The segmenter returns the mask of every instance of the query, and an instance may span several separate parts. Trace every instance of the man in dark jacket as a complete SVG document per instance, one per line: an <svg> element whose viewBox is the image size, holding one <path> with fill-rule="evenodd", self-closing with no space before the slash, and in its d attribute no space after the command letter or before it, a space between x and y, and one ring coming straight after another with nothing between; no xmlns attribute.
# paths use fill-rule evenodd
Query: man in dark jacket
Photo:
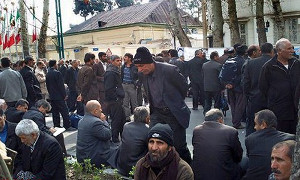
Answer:
<svg viewBox="0 0 300 180"><path fill-rule="evenodd" d="M136 82L138 78L138 71L136 67L132 62L133 58L133 55L129 53L126 53L123 58L124 62L124 64L121 68L121 74L122 84L125 94L125 96L123 102L124 111L125 111L126 120L129 121L129 119L131 115L133 110L138 106L137 103L137 97Z"/></svg>
<svg viewBox="0 0 300 180"><path fill-rule="evenodd" d="M185 78L179 71L177 67L166 63L154 62L152 55L146 47L138 48L134 58L134 62L140 72L144 73L145 81L147 86L150 105L151 117L150 124L150 128L159 123L165 124L169 124L174 132L174 138L175 142L174 145L177 151L182 159L189 163L191 162L191 156L189 151L187 147L186 138L186 129L189 125L190 115L190 111L186 104L184 100L185 98L188 86Z"/></svg>
<svg viewBox="0 0 300 180"><path fill-rule="evenodd" d="M136 165L137 161L143 157L147 152L148 136L150 116L148 108L143 106L141 106L134 109L134 120L133 122L129 122L124 125L124 127L122 135L122 142L120 146L118 151L117 166L118 171L123 175L127 176L130 174L128 174L132 169L132 167Z"/></svg>
<svg viewBox="0 0 300 180"><path fill-rule="evenodd" d="M8 121L15 123L17 123L21 121L24 114L28 109L29 102L28 101L24 99L20 99L20 101L19 99L15 105L15 107L12 107L8 108L5 112L7 122Z"/></svg>
<svg viewBox="0 0 300 180"><path fill-rule="evenodd" d="M119 135L121 135L126 120L124 112L122 105L123 99L125 97L125 93L122 86L121 74L120 70L121 60L119 56L115 55L114 54L111 58L111 64L109 64L104 75L105 95L106 100L107 104L108 114L109 114L112 121L111 125L112 129L112 141L116 143L120 142L119 139Z"/></svg>
<svg viewBox="0 0 300 180"><path fill-rule="evenodd" d="M290 41L287 39L281 38L283 39L278 40L276 44L277 55L276 55L263 66L260 76L259 83L259 87L262 93L267 99L267 106L270 110L274 112L277 118L278 125L277 128L278 130L289 133L294 134L296 133L296 128L298 120L297 114L298 110L298 103L295 103L295 91L300 79L300 64L299 60L293 57L294 50Z"/></svg>
<svg viewBox="0 0 300 180"><path fill-rule="evenodd" d="M34 65L35 65L35 61L32 56L26 56L24 62L25 62L25 66L20 70L20 74L21 74L25 83L27 91L27 98L26 98L29 103L29 108L33 106L34 106L35 102L42 98L42 93L40 88L40 84L35 75L33 71Z"/></svg>
<svg viewBox="0 0 300 180"><path fill-rule="evenodd" d="M96 167L101 167L101 164L110 165L108 162L114 151L111 140L112 134L111 130L105 116L102 112L101 106L99 102L95 100L89 100L86 105L86 111L84 117L79 121L78 125L78 129L76 151L76 155L78 162L82 163L86 159L90 159L92 164L95 164Z"/></svg>
<svg viewBox="0 0 300 180"><path fill-rule="evenodd" d="M259 75L263 65L274 56L273 45L270 43L264 43L261 47L262 56L259 57L252 60L248 61L245 63L243 76L242 80L243 90L245 95L247 99L247 104L246 111L247 115L246 122L246 136L247 136L255 131L254 128L254 114L259 111L266 108L267 107L267 103L265 98L260 91L258 85Z"/></svg>
<svg viewBox="0 0 300 180"><path fill-rule="evenodd" d="M238 132L236 129L226 125L224 125L224 116L222 112L218 109L212 109L205 114L205 121L202 125L196 126L193 133L192 143L194 148L193 153L193 158L192 167L195 174L195 180L209 179L210 180L229 180L240 179L239 168L238 163L242 160L243 151L242 147L238 137ZM211 170L215 170L213 174Z"/></svg>
<svg viewBox="0 0 300 180"><path fill-rule="evenodd" d="M200 102L201 105L204 105L204 91L203 76L202 67L205 62L205 58L203 54L203 50L201 49L195 51L195 57L189 61L188 62L188 72L189 78L191 82L192 86L193 98L193 110L198 110L198 103Z"/></svg>
<svg viewBox="0 0 300 180"><path fill-rule="evenodd" d="M276 143L287 140L295 140L295 135L290 134L281 132L276 130L277 123L277 119L275 115L272 111L268 110L261 110L255 114L255 126L256 132L252 133L246 138L245 143L247 151L247 156L249 159L249 163L248 168L243 180L253 180L268 179L268 176L271 172L271 154L272 148Z"/></svg>
<svg viewBox="0 0 300 180"><path fill-rule="evenodd" d="M78 94L76 84L78 77L78 68L79 62L78 60L74 60L71 62L71 66L66 72L64 80L68 87L68 96L67 103L69 110L69 112L74 112L76 109L78 114L82 116L84 115L84 110L83 105L81 101L77 101Z"/></svg>
<svg viewBox="0 0 300 180"><path fill-rule="evenodd" d="M68 112L68 108L65 100L67 98L63 79L62 75L57 69L57 65L56 60L50 60L49 63L49 68L50 68L46 76L46 83L50 98L52 107L52 111L53 123L55 127L60 127L60 114L62 115L63 121L63 127L67 130L74 130L70 125L69 115Z"/></svg>
<svg viewBox="0 0 300 180"><path fill-rule="evenodd" d="M59 143L52 137L44 132L40 131L36 123L32 120L24 119L18 123L15 130L16 134L21 140L24 145L22 147L22 155L21 161L16 168L16 172L14 174L14 178L21 179L29 179L58 180L66 180L66 175L63 154L60 147Z"/></svg>

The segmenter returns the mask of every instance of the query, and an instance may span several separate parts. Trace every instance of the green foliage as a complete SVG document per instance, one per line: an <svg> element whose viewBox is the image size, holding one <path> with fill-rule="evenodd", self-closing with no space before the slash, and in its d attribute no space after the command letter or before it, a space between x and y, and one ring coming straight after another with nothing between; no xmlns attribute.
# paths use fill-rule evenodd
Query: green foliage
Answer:
<svg viewBox="0 0 300 180"><path fill-rule="evenodd" d="M86 18L90 13L92 15L96 12L101 12L105 10L105 8L109 8L109 6L112 6L112 2L109 0L90 0L89 3L85 4L83 0L74 0L75 5L75 9L72 11L76 14L81 14L79 15Z"/></svg>
<svg viewBox="0 0 300 180"><path fill-rule="evenodd" d="M117 0L115 1L119 8L131 6L135 3L134 2L133 0Z"/></svg>
<svg viewBox="0 0 300 180"><path fill-rule="evenodd" d="M132 166L132 170L129 172L129 176L132 178L134 178L135 170L136 172L136 167L134 166Z"/></svg>

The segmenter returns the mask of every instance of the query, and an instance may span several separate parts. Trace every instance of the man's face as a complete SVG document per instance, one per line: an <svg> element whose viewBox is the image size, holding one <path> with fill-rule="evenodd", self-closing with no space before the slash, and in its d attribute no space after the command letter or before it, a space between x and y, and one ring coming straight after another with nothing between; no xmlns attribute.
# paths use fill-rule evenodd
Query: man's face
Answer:
<svg viewBox="0 0 300 180"><path fill-rule="evenodd" d="M74 60L72 63L72 67L76 69L77 67L78 69L79 64L77 60Z"/></svg>
<svg viewBox="0 0 300 180"><path fill-rule="evenodd" d="M292 163L291 159L287 156L288 148L287 146L282 146L282 147L275 149L272 150L271 159L271 168L273 173L274 171L276 180L288 180L291 174L291 169Z"/></svg>
<svg viewBox="0 0 300 180"><path fill-rule="evenodd" d="M112 62L113 65L119 67L120 67L120 66L122 62L120 58L116 59L113 61Z"/></svg>
<svg viewBox="0 0 300 180"><path fill-rule="evenodd" d="M28 106L26 103L25 105L21 106L23 105L19 105L16 109L19 111L26 112L28 110Z"/></svg>
<svg viewBox="0 0 300 180"><path fill-rule="evenodd" d="M285 60L289 60L289 59L293 58L293 56L294 50L292 44L288 41L283 42L285 43L285 46L281 49L279 49L278 54L278 58Z"/></svg>
<svg viewBox="0 0 300 180"><path fill-rule="evenodd" d="M255 117L254 122L255 124L254 129L257 131L264 129L263 124L259 124L258 119L259 118Z"/></svg>
<svg viewBox="0 0 300 180"><path fill-rule="evenodd" d="M171 147L165 142L159 139L155 138L150 138L148 144L148 148L150 155L150 160L153 162L159 162L165 158L168 154L171 149Z"/></svg>
<svg viewBox="0 0 300 180"><path fill-rule="evenodd" d="M1 116L0 114L0 132L2 132L4 128L5 124L5 120L6 118L4 114Z"/></svg>
<svg viewBox="0 0 300 180"><path fill-rule="evenodd" d="M31 60L29 61L28 62L28 66L33 67L34 67L35 63L35 60Z"/></svg>
<svg viewBox="0 0 300 180"><path fill-rule="evenodd" d="M41 62L38 66L40 70L41 69L45 68L45 65L43 61L42 64Z"/></svg>
<svg viewBox="0 0 300 180"><path fill-rule="evenodd" d="M199 51L197 55L195 56L202 58L204 57L204 55L202 51Z"/></svg>
<svg viewBox="0 0 300 180"><path fill-rule="evenodd" d="M145 75L151 74L154 70L155 68L154 63L150 63L152 64L135 64L135 65L138 69L138 71L143 73Z"/></svg>
<svg viewBox="0 0 300 180"><path fill-rule="evenodd" d="M254 57L252 58L256 58L261 56L261 50L259 46L256 46L256 49L253 53Z"/></svg>
<svg viewBox="0 0 300 180"><path fill-rule="evenodd" d="M127 56L125 56L123 57L124 63L130 63L131 61L131 59Z"/></svg>
<svg viewBox="0 0 300 180"><path fill-rule="evenodd" d="M19 135L19 137L22 143L26 145L27 146L33 145L33 144L35 141L37 137L37 134L33 133L29 135L25 135L23 134Z"/></svg>
<svg viewBox="0 0 300 180"><path fill-rule="evenodd" d="M102 55L100 58L101 61L103 62L107 62L107 55Z"/></svg>

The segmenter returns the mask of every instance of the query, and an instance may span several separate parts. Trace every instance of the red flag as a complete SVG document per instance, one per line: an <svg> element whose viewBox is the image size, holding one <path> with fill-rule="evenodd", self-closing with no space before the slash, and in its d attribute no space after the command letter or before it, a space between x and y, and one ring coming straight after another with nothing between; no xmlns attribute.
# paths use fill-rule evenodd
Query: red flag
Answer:
<svg viewBox="0 0 300 180"><path fill-rule="evenodd" d="M12 35L11 35L7 44L7 46L8 48L12 46L15 42L15 35L13 32Z"/></svg>
<svg viewBox="0 0 300 180"><path fill-rule="evenodd" d="M32 44L35 40L36 42L37 37L36 30L33 30L32 39Z"/></svg>
<svg viewBox="0 0 300 180"><path fill-rule="evenodd" d="M2 45L2 36L0 32L0 45Z"/></svg>
<svg viewBox="0 0 300 180"><path fill-rule="evenodd" d="M15 38L16 44L18 44L21 40L21 38L20 33L18 33Z"/></svg>
<svg viewBox="0 0 300 180"><path fill-rule="evenodd" d="M5 35L3 45L3 50L5 50L7 46L8 42L8 38L6 33Z"/></svg>

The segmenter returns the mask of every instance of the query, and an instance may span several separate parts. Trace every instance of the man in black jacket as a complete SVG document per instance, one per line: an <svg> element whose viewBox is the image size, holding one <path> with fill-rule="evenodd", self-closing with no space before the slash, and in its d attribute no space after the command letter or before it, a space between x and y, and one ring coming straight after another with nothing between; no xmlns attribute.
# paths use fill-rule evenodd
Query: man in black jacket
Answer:
<svg viewBox="0 0 300 180"><path fill-rule="evenodd" d="M15 107L12 107L8 108L5 112L7 122L8 121L15 123L17 123L21 121L24 114L28 109L29 102L28 101L24 99L20 99L20 101L19 99L15 105Z"/></svg>
<svg viewBox="0 0 300 180"><path fill-rule="evenodd" d="M107 102L107 107L108 113L110 116L112 120L111 126L112 130L112 141L116 143L120 142L119 141L119 136L122 133L124 124L125 124L125 116L124 111L122 106L123 98L125 97L125 93L122 86L121 74L120 70L121 60L119 56L115 55L114 54L111 58L111 64L109 64L104 75L105 94L105 98Z"/></svg>
<svg viewBox="0 0 300 180"><path fill-rule="evenodd" d="M64 79L65 84L67 84L68 88L68 96L67 103L69 110L69 112L74 112L76 109L78 114L82 116L84 115L84 111L82 102L81 101L77 101L78 93L76 85L77 81L78 73L79 70L78 69L79 61L77 60L73 60L71 63L71 65L66 72Z"/></svg>
<svg viewBox="0 0 300 180"><path fill-rule="evenodd" d="M295 140L295 135L290 134L282 132L276 130L277 123L277 119L275 115L272 111L268 110L263 110L255 113L255 126L256 132L252 133L246 138L245 143L247 151L247 156L249 159L249 163L248 168L243 180L253 180L268 179L268 176L271 172L271 154L272 148L276 143L287 140Z"/></svg>
<svg viewBox="0 0 300 180"><path fill-rule="evenodd" d="M288 39L283 38L278 40L276 44L277 55L276 55L263 66L260 76L259 83L259 87L262 93L267 99L267 107L274 112L277 118L278 122L277 129L284 132L295 134L298 120L297 114L298 110L298 103L295 102L296 86L298 85L300 78L300 61L293 56L294 51L293 47L291 43Z"/></svg>
<svg viewBox="0 0 300 180"><path fill-rule="evenodd" d="M46 76L46 83L50 98L52 107L52 111L53 123L55 127L60 127L60 113L61 113L63 120L63 127L68 130L74 130L74 128L70 127L70 122L69 118L68 109L66 102L67 97L64 85L64 83L62 75L57 69L57 65L56 60L50 60L49 63L49 70Z"/></svg>
<svg viewBox="0 0 300 180"><path fill-rule="evenodd" d="M261 47L262 56L246 62L244 67L244 71L242 80L243 90L245 95L247 99L247 104L246 111L247 115L246 122L246 136L247 136L255 131L254 128L254 114L259 111L266 108L267 107L267 103L265 98L260 91L258 85L259 75L263 65L274 56L273 44L269 43L264 43Z"/></svg>
<svg viewBox="0 0 300 180"><path fill-rule="evenodd" d="M24 62L25 62L25 66L20 70L20 74L21 74L25 83L27 91L27 99L29 103L29 108L33 106L34 106L35 102L42 98L42 93L40 88L40 84L37 79L33 71L34 65L35 65L35 61L32 56L26 56Z"/></svg>

